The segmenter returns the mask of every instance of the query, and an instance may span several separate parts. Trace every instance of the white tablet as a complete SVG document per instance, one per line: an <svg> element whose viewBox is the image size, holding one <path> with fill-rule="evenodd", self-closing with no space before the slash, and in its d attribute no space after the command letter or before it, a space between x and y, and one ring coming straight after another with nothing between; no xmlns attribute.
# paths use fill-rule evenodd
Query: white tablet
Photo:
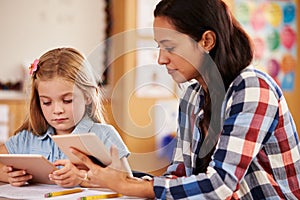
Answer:
<svg viewBox="0 0 300 200"><path fill-rule="evenodd" d="M83 163L70 151L70 147L73 147L79 150L89 156L93 161L93 162L98 164L102 166L106 166L110 164L112 162L111 157L108 150L101 140L98 137L95 133L83 133L79 134L73 134L57 135L53 135L52 138L64 154L66 154L69 159L75 164Z"/></svg>
<svg viewBox="0 0 300 200"><path fill-rule="evenodd" d="M50 184L54 184L54 182L49 180L48 175L57 169L54 165L43 156L38 154L0 154L0 163L5 164L3 165L11 166L15 169L22 169L26 170L27 173L32 175L34 177L28 182L41 183Z"/></svg>

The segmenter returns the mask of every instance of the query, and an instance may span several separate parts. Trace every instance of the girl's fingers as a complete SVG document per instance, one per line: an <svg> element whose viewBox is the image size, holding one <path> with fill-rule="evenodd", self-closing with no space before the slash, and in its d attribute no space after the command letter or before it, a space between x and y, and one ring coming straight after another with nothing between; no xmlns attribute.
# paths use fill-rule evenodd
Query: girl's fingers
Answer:
<svg viewBox="0 0 300 200"><path fill-rule="evenodd" d="M69 160L56 160L53 164L56 166L64 166L70 162Z"/></svg>
<svg viewBox="0 0 300 200"><path fill-rule="evenodd" d="M3 165L5 166L2 167L2 171L5 173L12 172L13 170L14 169L10 166Z"/></svg>
<svg viewBox="0 0 300 200"><path fill-rule="evenodd" d="M10 172L8 174L8 181L11 185L16 186L21 186L27 183L28 180L32 179L32 175L26 173L26 171L22 170L18 171L16 171Z"/></svg>
<svg viewBox="0 0 300 200"><path fill-rule="evenodd" d="M8 177L13 177L11 178L18 177L22 177L28 174L26 172L25 170L15 170L17 171L12 171L7 173L8 175Z"/></svg>

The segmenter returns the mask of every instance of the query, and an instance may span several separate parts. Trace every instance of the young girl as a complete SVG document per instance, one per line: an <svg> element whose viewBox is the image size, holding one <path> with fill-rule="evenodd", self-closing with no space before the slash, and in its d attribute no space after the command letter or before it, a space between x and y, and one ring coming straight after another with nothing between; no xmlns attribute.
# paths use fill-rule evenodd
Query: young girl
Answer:
<svg viewBox="0 0 300 200"><path fill-rule="evenodd" d="M76 50L72 48L57 48L47 52L32 64L30 68L30 72L32 84L29 109L29 117L10 139L0 147L0 153L19 154L40 154L42 155L57 166L64 166L58 170L49 175L50 180L63 187L70 187L78 185L89 186L85 184L86 174L86 170L76 168L60 150L51 138L51 135L72 134L77 134L89 132L94 132L106 146L108 149L113 145L117 147L119 151L118 156L122 163L122 167L131 174L127 160L129 152L118 133L112 126L104 124L101 106L101 94L90 65L83 56ZM0 181L7 182L14 186L22 186L32 179L32 175L27 174L25 170L15 170L8 166L2 166L1 164Z"/></svg>
<svg viewBox="0 0 300 200"><path fill-rule="evenodd" d="M298 134L286 101L280 88L270 76L252 67L253 52L251 40L236 20L222 0L163 0L158 3L154 12L154 37L160 49L158 63L165 66L168 72L177 83L181 83L193 80L197 81L188 87L179 105L179 125L177 135L177 145L174 152L173 162L168 170L169 176L154 177L153 181L139 181L128 178L126 174L109 167L103 168L95 165L83 154L75 150L72 151L90 168L88 175L91 183L97 183L123 194L144 197L160 199L300 199L300 148Z"/></svg>

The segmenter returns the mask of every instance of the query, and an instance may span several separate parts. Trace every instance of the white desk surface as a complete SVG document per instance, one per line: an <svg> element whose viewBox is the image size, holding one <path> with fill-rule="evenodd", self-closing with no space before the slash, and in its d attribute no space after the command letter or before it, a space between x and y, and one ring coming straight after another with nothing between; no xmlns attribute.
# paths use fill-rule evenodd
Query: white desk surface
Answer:
<svg viewBox="0 0 300 200"><path fill-rule="evenodd" d="M5 184L1 183L0 186L0 200L9 199L36 199L41 200L39 199L56 200L63 200L61 199L68 200L76 200L82 197L93 195L97 195L115 193L107 189L83 188L85 190L84 191L77 193L65 195L54 197L48 198L44 198L44 194L51 192L72 189L70 188L63 188L57 185L38 184L19 187L15 187L10 185L11 184ZM121 196L123 197L113 198L109 198L112 199L134 199L138 200L144 198L140 198L125 196Z"/></svg>

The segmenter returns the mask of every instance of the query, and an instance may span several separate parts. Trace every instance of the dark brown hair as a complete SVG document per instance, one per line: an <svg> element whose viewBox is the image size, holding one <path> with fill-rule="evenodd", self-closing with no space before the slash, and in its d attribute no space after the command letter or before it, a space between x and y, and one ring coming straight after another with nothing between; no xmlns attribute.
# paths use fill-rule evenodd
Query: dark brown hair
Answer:
<svg viewBox="0 0 300 200"><path fill-rule="evenodd" d="M196 41L200 40L204 32L208 30L215 32L217 40L215 47L210 51L210 55L216 64L221 74L226 90L229 85L240 72L243 69L251 63L253 56L253 50L252 43L248 36L239 23L231 13L227 5L222 0L162 0L156 7L154 14L155 17L160 16L166 16L179 32L186 34Z"/></svg>

